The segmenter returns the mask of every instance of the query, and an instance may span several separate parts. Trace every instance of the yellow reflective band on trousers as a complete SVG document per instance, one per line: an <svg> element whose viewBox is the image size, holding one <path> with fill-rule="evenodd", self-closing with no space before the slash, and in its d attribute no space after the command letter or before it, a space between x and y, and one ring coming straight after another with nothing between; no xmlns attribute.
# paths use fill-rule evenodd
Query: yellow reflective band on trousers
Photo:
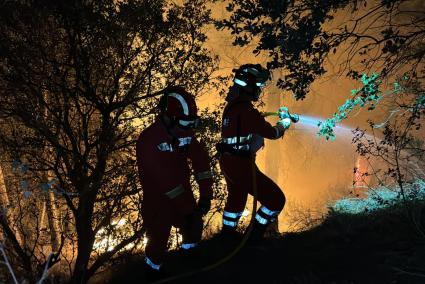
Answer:
<svg viewBox="0 0 425 284"><path fill-rule="evenodd" d="M269 209L263 205L264 206L261 206L260 210L265 214L271 217L275 217L275 216L279 215L280 211L274 211Z"/></svg>
<svg viewBox="0 0 425 284"><path fill-rule="evenodd" d="M238 223L239 222L234 221L230 221L223 219L223 225L225 225L231 227L236 227Z"/></svg>
<svg viewBox="0 0 425 284"><path fill-rule="evenodd" d="M173 189L165 193L165 195L167 195L170 199L174 199L175 198L184 192L184 188L181 184L179 185Z"/></svg>
<svg viewBox="0 0 425 284"><path fill-rule="evenodd" d="M270 223L270 221L262 217L257 213L255 216L255 218L259 223L263 225L268 225L266 224Z"/></svg>
<svg viewBox="0 0 425 284"><path fill-rule="evenodd" d="M223 215L224 218L229 217L227 218L237 219L242 216L243 212L233 212L225 211L224 210Z"/></svg>

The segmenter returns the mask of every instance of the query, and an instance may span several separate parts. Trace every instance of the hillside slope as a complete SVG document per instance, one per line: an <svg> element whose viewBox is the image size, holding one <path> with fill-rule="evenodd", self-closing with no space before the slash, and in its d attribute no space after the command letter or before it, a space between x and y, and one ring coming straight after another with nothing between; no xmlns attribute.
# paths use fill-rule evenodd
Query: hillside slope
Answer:
<svg viewBox="0 0 425 284"><path fill-rule="evenodd" d="M425 283L425 240L409 223L402 210L396 206L374 212L355 215L336 213L329 214L322 224L310 230L298 233L289 233L276 237L266 239L260 246L245 246L230 260L217 268L166 283L334 283ZM225 245L220 237L215 236L202 243L196 255L187 256L178 251L170 253L166 268L170 276L198 269L219 261L236 246ZM103 283L145 283L142 266L143 260L141 256L133 256L124 263L111 270L108 280L104 279ZM417 216L421 226L425 228L425 204L417 204Z"/></svg>

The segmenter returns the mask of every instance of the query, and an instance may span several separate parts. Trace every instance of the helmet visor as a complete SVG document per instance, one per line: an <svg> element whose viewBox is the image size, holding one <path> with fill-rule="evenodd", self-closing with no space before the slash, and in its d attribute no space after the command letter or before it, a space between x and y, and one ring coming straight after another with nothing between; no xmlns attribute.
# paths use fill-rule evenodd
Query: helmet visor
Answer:
<svg viewBox="0 0 425 284"><path fill-rule="evenodd" d="M236 74L233 82L240 86L245 87L249 86L251 87L255 85L257 87L261 88L265 87L268 80L270 79L271 75L269 71L265 69L264 69L260 66L248 66L250 67L243 68L239 70L236 70Z"/></svg>

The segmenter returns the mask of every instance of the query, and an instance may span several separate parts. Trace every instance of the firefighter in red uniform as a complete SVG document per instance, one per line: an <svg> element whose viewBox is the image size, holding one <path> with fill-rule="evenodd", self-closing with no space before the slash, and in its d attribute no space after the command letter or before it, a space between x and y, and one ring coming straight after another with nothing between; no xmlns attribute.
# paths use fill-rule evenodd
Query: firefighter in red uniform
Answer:
<svg viewBox="0 0 425 284"><path fill-rule="evenodd" d="M198 124L197 109L194 97L180 87L173 87L166 90L159 103L160 113L155 122L141 133L136 146L138 170L143 191L142 215L146 232L147 239L145 263L148 278L157 278L161 274L160 269L167 247L171 226L178 227L183 237L182 249L189 249L195 247L201 238L203 225L202 216L209 211L211 204L213 182L209 162L208 154L203 145L194 136L194 129ZM191 160L195 178L200 188L200 198L197 204L190 186L190 171L187 159Z"/></svg>
<svg viewBox="0 0 425 284"><path fill-rule="evenodd" d="M226 99L228 103L224 110L222 124L222 141L216 145L220 154L220 166L227 184L228 194L227 201L224 209L222 235L235 238L238 222L244 210L248 194L253 194L252 171L253 166L256 176L257 198L261 205L255 216L255 220L249 241L255 243L262 239L268 225L275 221L285 204L285 196L279 187L269 178L262 173L255 164L255 152L264 145L264 139L277 139L283 136L286 129L290 126L291 122L289 118L278 121L277 125L273 126L265 120L261 113L253 107L252 101L257 101L261 93L261 89L270 77L270 73L258 64L245 64L235 71L234 84L230 89Z"/></svg>

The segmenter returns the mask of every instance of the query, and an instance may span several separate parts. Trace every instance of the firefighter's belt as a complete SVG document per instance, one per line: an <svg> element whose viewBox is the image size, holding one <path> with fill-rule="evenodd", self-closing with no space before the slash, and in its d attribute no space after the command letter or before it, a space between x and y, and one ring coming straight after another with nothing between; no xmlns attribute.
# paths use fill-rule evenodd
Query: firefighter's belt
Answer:
<svg viewBox="0 0 425 284"><path fill-rule="evenodd" d="M184 192L184 188L183 185L179 184L181 185L179 185L171 190L165 193L165 195L169 197L170 199L174 199L178 196L182 194Z"/></svg>
<svg viewBox="0 0 425 284"><path fill-rule="evenodd" d="M249 157L251 156L251 152L249 150L249 145L240 145L239 149L235 149L234 146L236 145L231 145L223 143L217 143L216 146L217 151L222 154L224 153L228 153L232 155L235 155L243 157Z"/></svg>
<svg viewBox="0 0 425 284"><path fill-rule="evenodd" d="M200 181L206 179L212 178L212 174L211 171L203 171L205 172L200 172L195 175L197 181Z"/></svg>
<svg viewBox="0 0 425 284"><path fill-rule="evenodd" d="M221 142L225 144L236 144L237 142L237 137L230 137L228 138L223 138ZM240 138L239 144L240 143L249 143L252 137L252 133L245 137L243 136L238 137Z"/></svg>

